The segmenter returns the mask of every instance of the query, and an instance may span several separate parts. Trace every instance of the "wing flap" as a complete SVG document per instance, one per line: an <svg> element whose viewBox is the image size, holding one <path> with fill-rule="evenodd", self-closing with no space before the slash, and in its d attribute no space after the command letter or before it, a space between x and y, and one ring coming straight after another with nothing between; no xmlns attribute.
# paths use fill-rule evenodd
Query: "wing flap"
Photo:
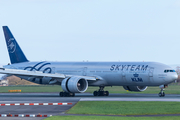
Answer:
<svg viewBox="0 0 180 120"><path fill-rule="evenodd" d="M0 74L5 74L12 75L21 76L32 77L41 78L48 77L54 79L63 79L67 77L76 76L78 76L87 80L93 81L97 80L97 78L92 76L87 76L71 75L67 75L56 73L55 74L49 73L44 73L40 71L30 71L24 70L10 69L0 68Z"/></svg>
<svg viewBox="0 0 180 120"><path fill-rule="evenodd" d="M0 73L3 74L15 75L19 76L17 75L21 76L34 77L38 77L36 78L41 77L39 78L44 77L50 77L55 79L58 78L62 78L60 79L65 78L67 77L63 74L59 74L55 73L57 74L45 73L37 71L32 71L22 70L8 69L6 69L2 70L4 69L0 69Z"/></svg>

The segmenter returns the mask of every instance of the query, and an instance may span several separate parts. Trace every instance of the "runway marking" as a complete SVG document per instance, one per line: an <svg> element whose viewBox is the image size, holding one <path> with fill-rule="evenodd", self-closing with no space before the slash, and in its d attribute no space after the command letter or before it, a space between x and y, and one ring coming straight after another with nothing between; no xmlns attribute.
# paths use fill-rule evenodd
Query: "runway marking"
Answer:
<svg viewBox="0 0 180 120"><path fill-rule="evenodd" d="M9 104L0 104L0 106L13 106L24 105L28 106L26 105L72 105L72 103L11 103Z"/></svg>
<svg viewBox="0 0 180 120"><path fill-rule="evenodd" d="M159 98L140 98L126 97L121 97L117 98L119 97L113 98L109 98L111 97L106 98L96 97L94 98L81 98L80 101L169 101L180 102L180 99L178 98L168 98L170 97L166 98L167 97L161 98L163 97Z"/></svg>
<svg viewBox="0 0 180 120"><path fill-rule="evenodd" d="M8 114L0 114L0 117L49 117L53 115L45 115L37 114L39 115L31 114L27 115L21 114L14 114L16 115Z"/></svg>

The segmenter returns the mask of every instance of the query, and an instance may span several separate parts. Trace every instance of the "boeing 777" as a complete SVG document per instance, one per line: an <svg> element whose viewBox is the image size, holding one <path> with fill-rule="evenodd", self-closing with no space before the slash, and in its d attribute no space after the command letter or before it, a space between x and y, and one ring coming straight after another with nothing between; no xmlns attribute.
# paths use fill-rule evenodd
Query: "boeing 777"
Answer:
<svg viewBox="0 0 180 120"><path fill-rule="evenodd" d="M177 75L175 71L167 65L161 63L155 62L50 62L48 61L32 62L28 60L18 44L16 40L7 26L3 26L3 29L11 64L3 66L3 67L0 71L3 74L14 75L26 80L37 83L42 84L50 84L50 85L54 84L61 85L63 92L58 93L62 97L71 96L75 96L75 93L83 93L87 90L88 86L95 86L99 87L99 91L94 91L94 96L109 96L109 91L104 91L104 87L109 86L123 86L124 90L134 91L138 91L140 92L146 90L148 86L161 86L161 90L159 94L160 97L165 96L165 94L162 89L169 84L177 79Z"/></svg>

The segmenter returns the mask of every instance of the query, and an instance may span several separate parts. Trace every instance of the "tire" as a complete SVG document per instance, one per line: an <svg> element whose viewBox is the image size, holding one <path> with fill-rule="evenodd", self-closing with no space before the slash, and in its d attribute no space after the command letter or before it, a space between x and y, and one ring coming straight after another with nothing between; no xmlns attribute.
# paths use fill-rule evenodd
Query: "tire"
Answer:
<svg viewBox="0 0 180 120"><path fill-rule="evenodd" d="M96 96L101 96L101 91L98 91L98 95Z"/></svg>
<svg viewBox="0 0 180 120"><path fill-rule="evenodd" d="M75 95L75 93L71 93L70 96L70 97L74 97Z"/></svg>
<svg viewBox="0 0 180 120"><path fill-rule="evenodd" d="M165 95L165 93L163 91L162 97L166 96Z"/></svg>
<svg viewBox="0 0 180 120"><path fill-rule="evenodd" d="M104 91L99 91L98 93L100 94L97 96L104 96Z"/></svg>
<svg viewBox="0 0 180 120"><path fill-rule="evenodd" d="M109 92L107 91L105 91L106 96L109 96Z"/></svg>
<svg viewBox="0 0 180 120"><path fill-rule="evenodd" d="M93 93L94 96L97 96L98 94L97 90L96 92L95 90Z"/></svg>
<svg viewBox="0 0 180 120"><path fill-rule="evenodd" d="M161 91L158 95L160 97L162 97Z"/></svg>
<svg viewBox="0 0 180 120"><path fill-rule="evenodd" d="M63 92L60 92L59 95L61 97L65 96L64 95Z"/></svg>
<svg viewBox="0 0 180 120"><path fill-rule="evenodd" d="M69 93L65 92L64 91L64 96L67 97L69 97Z"/></svg>

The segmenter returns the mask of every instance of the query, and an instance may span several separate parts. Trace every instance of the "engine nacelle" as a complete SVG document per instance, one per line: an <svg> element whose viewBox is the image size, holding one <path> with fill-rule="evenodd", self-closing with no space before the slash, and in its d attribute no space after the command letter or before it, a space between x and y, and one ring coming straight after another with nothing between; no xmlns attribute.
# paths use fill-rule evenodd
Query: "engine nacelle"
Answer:
<svg viewBox="0 0 180 120"><path fill-rule="evenodd" d="M61 84L62 89L66 92L78 93L82 93L86 91L88 87L88 83L87 80L84 79L84 78L73 76L74 77L66 78L64 79Z"/></svg>
<svg viewBox="0 0 180 120"><path fill-rule="evenodd" d="M145 91L147 88L147 86L124 86L122 87L126 90L140 92Z"/></svg>

